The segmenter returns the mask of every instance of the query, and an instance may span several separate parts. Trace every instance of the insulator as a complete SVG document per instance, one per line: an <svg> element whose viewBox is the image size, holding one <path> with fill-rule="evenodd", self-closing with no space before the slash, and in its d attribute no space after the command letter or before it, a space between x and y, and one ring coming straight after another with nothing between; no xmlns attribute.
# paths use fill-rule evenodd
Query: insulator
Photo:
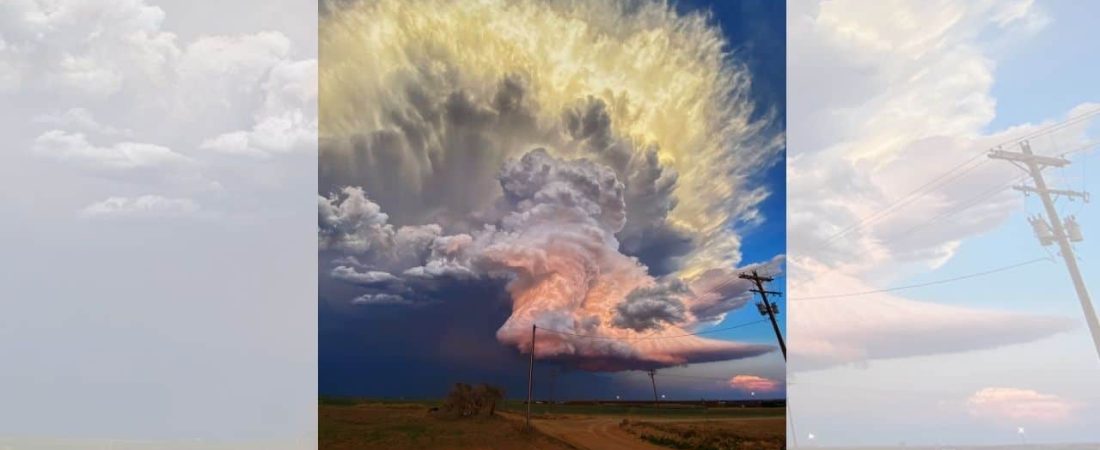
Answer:
<svg viewBox="0 0 1100 450"><path fill-rule="evenodd" d="M1079 242L1083 241L1083 235L1080 227L1076 220L1075 216L1069 216L1066 220L1064 224L1065 229L1067 234L1069 238L1072 242Z"/></svg>
<svg viewBox="0 0 1100 450"><path fill-rule="evenodd" d="M1048 246L1054 243L1054 235L1050 227L1044 219L1040 217L1029 217L1029 221L1033 227L1035 233L1042 246Z"/></svg>

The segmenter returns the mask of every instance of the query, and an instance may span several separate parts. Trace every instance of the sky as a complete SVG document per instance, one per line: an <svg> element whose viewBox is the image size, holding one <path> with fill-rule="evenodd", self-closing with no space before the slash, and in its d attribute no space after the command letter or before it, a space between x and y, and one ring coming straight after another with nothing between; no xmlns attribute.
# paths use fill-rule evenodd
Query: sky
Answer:
<svg viewBox="0 0 1100 450"><path fill-rule="evenodd" d="M998 143L1096 108L1097 93L1091 82L1098 70L1082 44L1096 34L1080 4L1071 2L946 2L884 4L881 9L835 2L793 2L788 16L790 88L789 117L790 254L793 298L853 292L938 281L986 271L1048 255L1036 241L1025 217L1041 211L1038 201L1011 190L994 190L1021 172L1003 162L982 162L981 153ZM985 276L891 293L792 302L792 410L802 442L813 432L816 445L1018 444L1022 427L1029 442L1098 442L1095 424L1100 393L1095 384L1100 367L1063 263L1039 262ZM1076 246L1085 281L1096 279L1095 243L1087 236L1098 218L1093 206L1059 201L1060 211L1077 215L1087 239ZM1031 142L1039 153L1056 153L1096 138L1095 120ZM1048 180L1064 189L1096 190L1087 170L1093 150L1069 156L1074 163L1068 170L1047 170ZM960 164L967 174L829 241L829 237L905 198L909 192ZM829 93L816 89L821 76L831 80Z"/></svg>
<svg viewBox="0 0 1100 450"><path fill-rule="evenodd" d="M613 1L578 5L522 2L481 15L450 6L426 8L381 1L366 7L335 8L321 23L320 108L321 119L319 369L320 394L422 398L440 397L453 382L487 382L503 386L510 397L524 396L530 324L551 329L537 338L536 397L645 399L652 396L645 368L657 367L659 391L669 398L749 398L755 387L771 398L783 396L785 371L771 328L759 315L734 268L754 267L780 276L769 288L783 292L784 215L783 124L785 92L783 45L785 11L773 2L723 3L707 17L711 4L683 3L671 10L644 1L620 10ZM698 337L632 341L554 337L553 331L623 339L732 328ZM363 31L374 23L396 24L378 29L384 40ZM423 153L446 163L424 166L415 162ZM491 30L471 41L459 29ZM443 29L417 29L423 16ZM577 295L587 296L588 307L576 307Z"/></svg>
<svg viewBox="0 0 1100 450"><path fill-rule="evenodd" d="M316 189L316 6L292 1L193 2L185 1L99 0L56 2L15 0L0 3L0 133L5 139L1 154L0 247L0 365L0 442L12 447L60 445L29 440L54 438L86 448L105 448L110 439L156 446L183 440L192 449L231 441L241 448L300 448L316 434L315 220L312 194Z"/></svg>

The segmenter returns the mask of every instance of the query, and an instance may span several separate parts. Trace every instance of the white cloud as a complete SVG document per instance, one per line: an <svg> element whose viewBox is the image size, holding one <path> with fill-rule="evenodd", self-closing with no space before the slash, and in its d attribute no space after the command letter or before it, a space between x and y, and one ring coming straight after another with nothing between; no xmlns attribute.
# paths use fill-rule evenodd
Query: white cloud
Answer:
<svg viewBox="0 0 1100 450"><path fill-rule="evenodd" d="M133 131L128 129L121 129L99 122L89 110L79 107L74 107L62 112L56 112L38 115L31 121L58 128L98 134L108 136L121 136L128 137L133 135Z"/></svg>
<svg viewBox="0 0 1100 450"><path fill-rule="evenodd" d="M48 89L60 88L70 92L101 97L112 95L131 83L154 84L166 81L165 64L178 56L174 35L160 30L165 14L161 8L144 4L142 0L89 0L78 2L53 2L23 1L5 2L0 8L0 15L5 17L0 26L4 31L4 45L0 45L0 66L9 91L13 88Z"/></svg>
<svg viewBox="0 0 1100 450"><path fill-rule="evenodd" d="M70 133L60 130L50 130L35 139L33 149L36 153L62 162L74 164L97 170L169 169L190 166L194 161L166 147L153 144L130 142L122 142L107 146L97 146L90 143L82 133Z"/></svg>
<svg viewBox="0 0 1100 450"><path fill-rule="evenodd" d="M413 305L413 302L398 295L381 293L382 294L364 294L357 297L351 301L352 304L361 305Z"/></svg>
<svg viewBox="0 0 1100 450"><path fill-rule="evenodd" d="M988 387L973 393L966 401L967 410L971 416L1017 426L1022 423L1051 423L1064 422L1072 419L1079 407L1078 403L1054 395L1041 393L1033 390L1007 387Z"/></svg>
<svg viewBox="0 0 1100 450"><path fill-rule="evenodd" d="M1007 185L1020 173L1010 165L990 163L983 152L1004 140L1027 133L1047 124L1030 124L991 133L985 130L994 118L996 101L992 94L995 63L987 54L983 32L997 26L999 35L1032 32L1009 24L1041 21L1042 12L1031 3L866 1L797 1L790 6L788 145L790 289L793 298L835 293L869 291L892 283L909 272L939 267L956 254L963 239L983 234L1002 224L1018 207L1018 196L1006 190L974 200L994 187ZM804 352L791 359L814 367L837 363L988 348L1041 338L1066 329L1065 323L1055 319L917 302L890 295L795 303L790 313L792 349ZM1063 130L1056 138L1059 145L1070 146L1085 141L1083 124ZM916 197L909 194L937 177L951 182ZM942 178L945 171L960 166L961 176ZM1051 151L1045 143L1035 143L1037 152ZM820 89L822 79L830 81L827 92Z"/></svg>
<svg viewBox="0 0 1100 450"><path fill-rule="evenodd" d="M263 104L254 115L254 123L250 129L227 132L203 141L200 148L230 153L262 157L316 147L318 126L316 109L317 93L317 60L312 60L279 63L273 67L263 85L265 95Z"/></svg>
<svg viewBox="0 0 1100 450"><path fill-rule="evenodd" d="M137 197L111 197L87 206L81 210L80 215L86 218L175 218L193 216L201 211L199 205L190 199L184 198L168 198L157 195L145 195Z"/></svg>
<svg viewBox="0 0 1100 450"><path fill-rule="evenodd" d="M83 133L71 133L60 130L50 130L34 139L32 150L35 154L82 170L89 173L128 183L156 185L165 184L177 186L187 190L219 190L221 185L206 178L201 173L198 162L166 147L154 144L134 142L120 142L105 146L91 144Z"/></svg>
<svg viewBox="0 0 1100 450"><path fill-rule="evenodd" d="M21 0L0 4L0 95L20 104L21 99L33 99L33 105L47 105L51 110L22 112L20 117L32 117L30 130L38 134L29 143L33 153L99 178L119 183L110 192L138 184L173 196L219 191L224 181L245 189L270 189L291 171L275 162L266 162L242 175L232 160L196 150L205 148L267 157L292 152L304 153L316 148L316 57L295 58L295 48L288 36L276 31L241 33L203 34L185 41L164 28L166 11L143 0L88 0L77 2L50 2Z"/></svg>

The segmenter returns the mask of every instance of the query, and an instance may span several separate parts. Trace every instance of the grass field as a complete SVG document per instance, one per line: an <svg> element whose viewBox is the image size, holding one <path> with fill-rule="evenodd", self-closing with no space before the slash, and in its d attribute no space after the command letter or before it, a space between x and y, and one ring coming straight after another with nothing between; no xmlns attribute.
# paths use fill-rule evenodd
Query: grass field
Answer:
<svg viewBox="0 0 1100 450"><path fill-rule="evenodd" d="M440 401L416 401L325 398L319 404L319 449L414 449L425 448L509 450L513 449L622 448L729 449L780 449L784 439L784 409L775 407L705 406L694 404L626 404L620 403L532 404L532 423L537 430L530 430L523 426L522 418L527 406L521 401L505 401L497 408L502 414L490 417L455 418L429 413L429 409L441 405Z"/></svg>
<svg viewBox="0 0 1100 450"><path fill-rule="evenodd" d="M320 449L391 449L395 450L416 449L488 449L501 450L524 449L544 449L549 450L566 449L570 447L540 433L527 430L520 423L497 416L490 417L456 418L437 417L428 413L429 403L368 402L360 403L353 401L334 402L326 401L319 404L318 417L318 444ZM433 407L440 402L429 402Z"/></svg>
<svg viewBox="0 0 1100 450"><path fill-rule="evenodd" d="M658 445L678 449L729 449L758 450L780 450L785 448L785 420L780 418L755 421L732 421L728 420L677 422L624 421L620 427L643 440Z"/></svg>

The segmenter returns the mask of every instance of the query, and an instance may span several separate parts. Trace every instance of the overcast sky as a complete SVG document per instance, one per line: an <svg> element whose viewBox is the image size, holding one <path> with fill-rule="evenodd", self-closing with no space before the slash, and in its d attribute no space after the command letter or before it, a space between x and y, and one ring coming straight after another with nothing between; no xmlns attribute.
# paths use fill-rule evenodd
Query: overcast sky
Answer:
<svg viewBox="0 0 1100 450"><path fill-rule="evenodd" d="M0 389L0 436L50 436L79 438L249 440L308 443L315 427L315 219L313 194L316 186L316 4L308 1L191 2L187 1L97 0L70 2L18 0L0 3L0 167L4 188L0 197L0 243L5 255L0 261Z"/></svg>

